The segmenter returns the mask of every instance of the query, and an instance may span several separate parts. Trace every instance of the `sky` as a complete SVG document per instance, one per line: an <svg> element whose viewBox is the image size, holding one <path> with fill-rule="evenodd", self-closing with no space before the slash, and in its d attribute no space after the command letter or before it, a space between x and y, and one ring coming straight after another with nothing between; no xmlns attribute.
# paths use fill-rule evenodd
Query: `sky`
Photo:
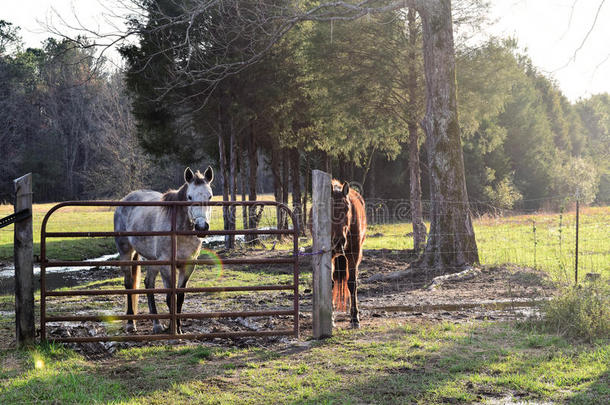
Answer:
<svg viewBox="0 0 610 405"><path fill-rule="evenodd" d="M490 34L516 37L521 48L526 50L533 62L542 72L556 81L565 95L572 101L602 92L610 92L610 5L610 0L492 0L492 17L496 22L489 30ZM107 32L116 30L106 23L104 16L114 12L105 8L99 0L0 0L0 18L22 27L21 34L26 46L37 47L49 34L38 24L50 21L60 26L60 21L51 11L51 6L71 23L75 23L75 13L83 25L95 29L99 28ZM599 13L596 24L594 20L599 7ZM119 59L115 53L114 58Z"/></svg>

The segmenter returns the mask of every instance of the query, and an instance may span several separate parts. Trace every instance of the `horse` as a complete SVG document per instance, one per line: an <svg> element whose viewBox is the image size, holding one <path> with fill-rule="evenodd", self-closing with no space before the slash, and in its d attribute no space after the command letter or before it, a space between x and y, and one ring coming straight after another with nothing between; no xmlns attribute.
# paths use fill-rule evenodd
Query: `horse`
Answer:
<svg viewBox="0 0 610 405"><path fill-rule="evenodd" d="M189 230L208 231L212 207L195 204L191 206L118 206L114 214L114 232L124 231L135 232L170 231L172 224L172 209L176 209L176 230L181 231ZM131 192L120 201L130 202L161 201L189 201L200 203L210 201L212 194L211 184L213 180L213 169L209 166L202 175L199 171L194 173L188 166L184 173L184 184L177 190L170 190L163 194L152 190L139 190ZM115 241L119 254L119 260L152 260L171 260L171 236L117 236ZM177 235L176 260L192 260L198 257L203 240L194 235ZM144 266L146 273L144 284L147 289L153 289L157 275L160 271L165 288L171 288L171 266ZM140 282L140 265L121 266L124 276L125 289L137 289ZM187 265L178 266L178 288L185 288L194 269L194 265ZM127 315L137 314L138 294L127 294ZM154 293L147 293L149 314L157 314ZM158 319L153 319L153 334L163 333L164 330ZM185 293L177 293L177 313L181 313ZM126 327L128 334L137 331L134 320L128 320ZM176 333L182 333L179 317L176 323ZM166 304L171 308L171 294L167 293Z"/></svg>
<svg viewBox="0 0 610 405"><path fill-rule="evenodd" d="M334 309L346 310L348 296L351 302L350 312L352 328L359 328L359 314L357 294L358 269L363 257L363 251L362 247L366 236L366 217L365 204L361 195L355 190L350 188L349 184L332 179L332 223L331 227L332 265L332 295Z"/></svg>

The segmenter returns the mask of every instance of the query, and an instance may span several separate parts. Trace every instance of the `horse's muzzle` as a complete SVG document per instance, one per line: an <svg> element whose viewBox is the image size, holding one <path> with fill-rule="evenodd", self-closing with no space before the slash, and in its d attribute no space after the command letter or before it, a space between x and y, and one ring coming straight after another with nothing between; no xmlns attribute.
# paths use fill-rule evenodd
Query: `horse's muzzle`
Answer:
<svg viewBox="0 0 610 405"><path fill-rule="evenodd" d="M198 220L195 224L195 230L198 231L207 231L209 230L209 226L208 222L204 222L202 226L199 222Z"/></svg>

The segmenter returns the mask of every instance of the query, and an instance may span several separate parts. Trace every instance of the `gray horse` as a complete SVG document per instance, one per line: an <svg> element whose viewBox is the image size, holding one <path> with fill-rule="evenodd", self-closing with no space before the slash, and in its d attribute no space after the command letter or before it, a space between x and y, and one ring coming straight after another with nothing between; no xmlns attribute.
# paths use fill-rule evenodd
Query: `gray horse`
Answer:
<svg viewBox="0 0 610 405"><path fill-rule="evenodd" d="M184 175L185 183L177 190L171 190L163 194L149 190L138 190L127 195L122 201L182 201L207 202L213 197L210 185L213 179L213 170L209 166L203 175L198 171L194 173L190 168L186 168ZM144 232L171 230L171 206L118 206L114 215L114 231ZM138 255L143 260L171 260L171 236L129 236L114 238L120 256L119 260L138 260ZM198 205L176 207L176 229L205 231L209 229L211 207ZM176 256L178 260L189 260L198 258L202 242L197 236L179 236L177 238L177 249ZM145 286L149 289L154 288L156 276L160 271L165 288L171 288L171 266L145 266ZM137 289L140 281L140 266L123 266L125 289ZM193 271L194 265L178 266L178 288L185 288L189 278ZM138 294L127 294L127 315L137 313ZM154 293L147 294L149 310L150 314L157 314ZM153 319L153 333L162 333L164 330L158 319ZM177 313L181 312L185 293L177 293ZM136 328L134 320L127 320L126 332L135 332ZM176 332L182 333L179 318L176 325ZM167 304L169 309L171 295L167 293Z"/></svg>

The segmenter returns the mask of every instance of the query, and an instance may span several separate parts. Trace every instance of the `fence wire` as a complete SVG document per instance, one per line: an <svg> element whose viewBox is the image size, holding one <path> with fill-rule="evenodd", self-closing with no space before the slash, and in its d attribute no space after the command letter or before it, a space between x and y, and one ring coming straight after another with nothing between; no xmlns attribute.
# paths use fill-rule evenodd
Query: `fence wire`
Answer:
<svg viewBox="0 0 610 405"><path fill-rule="evenodd" d="M557 280L564 281L574 280L576 268L576 258L578 253L578 269L581 281L590 273L593 278L598 274L605 278L610 278L610 207L580 207L578 230L578 252L576 248L576 207L574 201L566 203L567 198L557 198L535 202L546 209L510 209L494 206L488 203L472 202L467 205L471 214L481 265L497 265L510 264L544 270ZM368 199L367 203L368 239L365 246L372 249L413 249L412 209L409 200L398 200ZM432 201L422 201L423 216L428 232L430 229L429 221L432 211ZM464 204L461 202L444 202L443 204ZM532 201L523 201L524 207Z"/></svg>

